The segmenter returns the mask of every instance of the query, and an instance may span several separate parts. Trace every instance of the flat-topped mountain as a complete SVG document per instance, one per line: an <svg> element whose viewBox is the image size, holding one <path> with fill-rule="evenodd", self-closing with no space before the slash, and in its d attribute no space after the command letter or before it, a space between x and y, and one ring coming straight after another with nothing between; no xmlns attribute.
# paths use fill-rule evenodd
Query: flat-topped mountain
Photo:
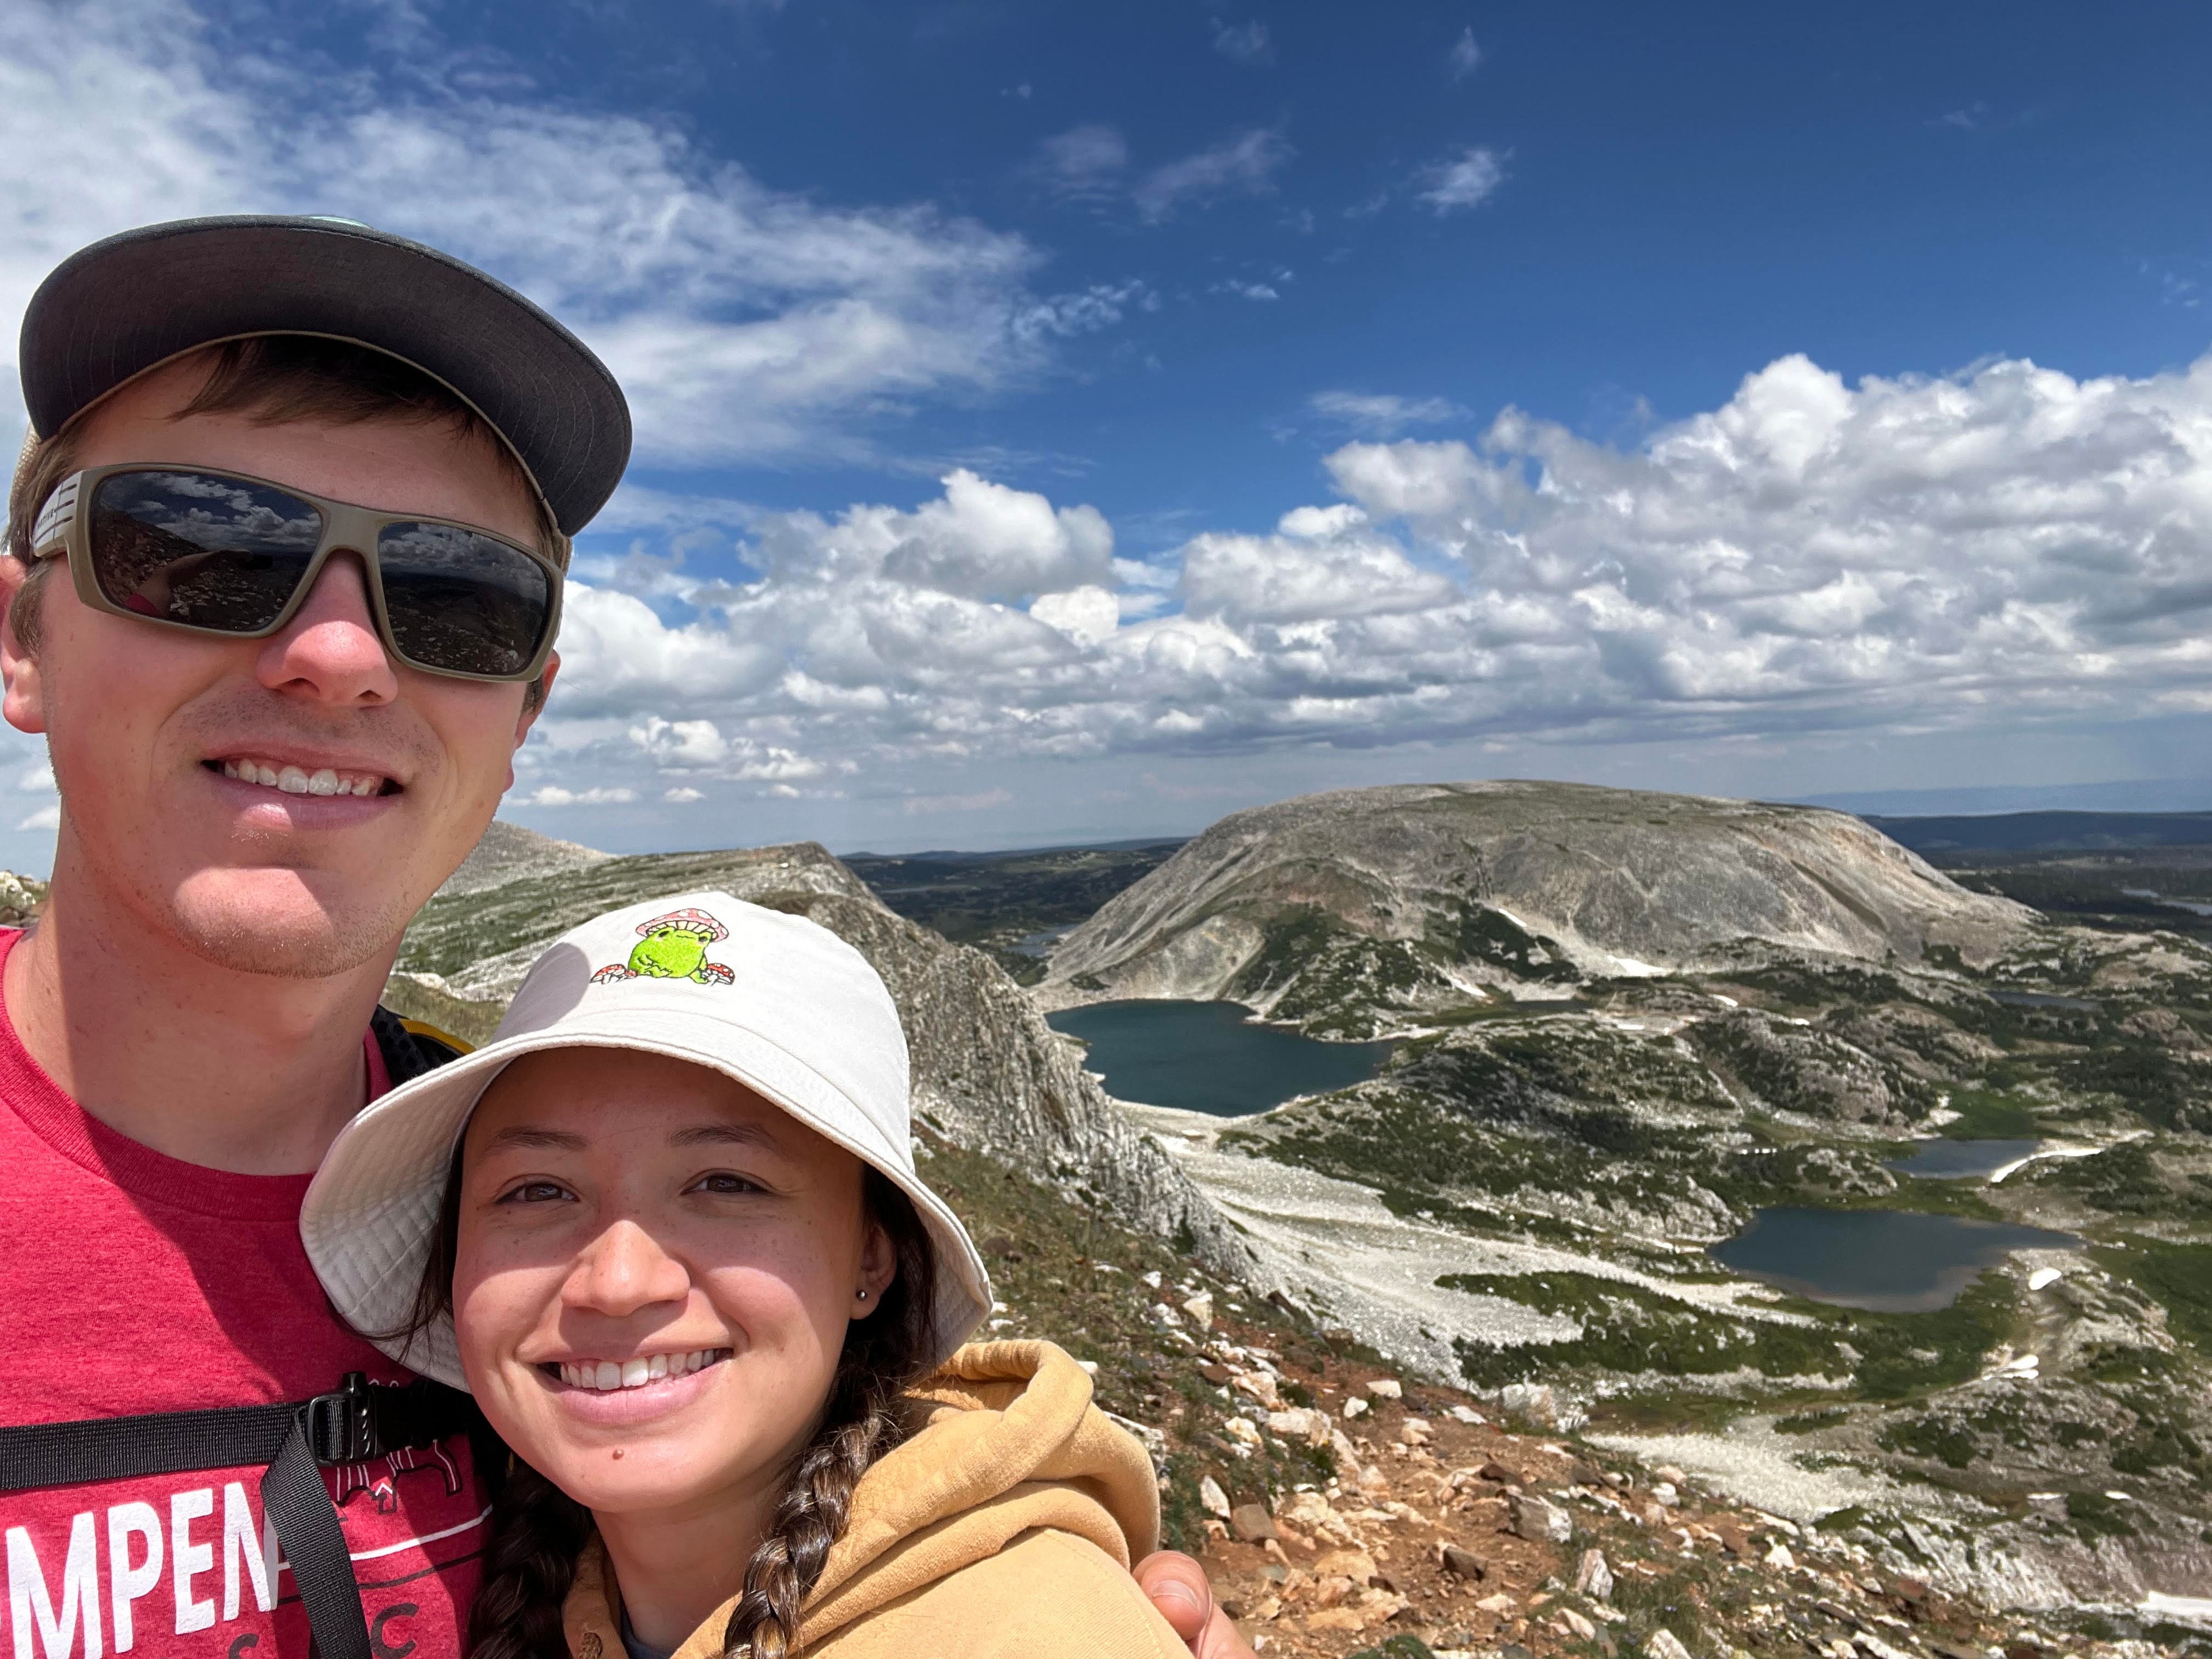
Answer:
<svg viewBox="0 0 2212 1659"><path fill-rule="evenodd" d="M1988 963L2025 932L2034 913L2008 900L1968 891L1861 820L1834 811L1547 782L1498 781L1365 788L1307 796L1224 817L1072 933L1055 951L1045 996L1063 1004L1094 996L1237 998L1279 1018L1350 1030L1339 1016L1350 1006L1415 1010L1607 978L1698 969L1776 950L1871 961Z"/></svg>

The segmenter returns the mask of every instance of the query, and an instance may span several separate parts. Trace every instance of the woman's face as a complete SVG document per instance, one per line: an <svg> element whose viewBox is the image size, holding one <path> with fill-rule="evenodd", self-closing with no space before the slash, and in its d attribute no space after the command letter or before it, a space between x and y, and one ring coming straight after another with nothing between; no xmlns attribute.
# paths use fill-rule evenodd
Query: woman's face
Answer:
<svg viewBox="0 0 2212 1659"><path fill-rule="evenodd" d="M522 1459L595 1511L630 1512L709 1503L760 1481L774 1482L811 1435L830 1386L849 1321L873 1311L895 1271L890 1243L864 1212L861 1162L720 1073L664 1056L585 1047L534 1054L510 1064L483 1097L465 1135L454 1292L455 1321L467 1380L492 1425Z"/></svg>

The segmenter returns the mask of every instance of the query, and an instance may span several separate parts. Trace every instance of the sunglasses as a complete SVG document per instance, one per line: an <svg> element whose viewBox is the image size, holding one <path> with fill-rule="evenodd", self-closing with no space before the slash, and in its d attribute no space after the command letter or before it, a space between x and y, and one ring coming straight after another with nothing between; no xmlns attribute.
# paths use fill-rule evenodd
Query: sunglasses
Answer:
<svg viewBox="0 0 2212 1659"><path fill-rule="evenodd" d="M33 557L67 556L79 598L92 608L203 634L251 639L273 635L291 619L333 552L353 552L363 561L374 626L386 650L410 666L434 674L487 681L528 681L540 673L557 629L562 575L540 552L466 524L378 511L316 496L243 474L137 464L87 469L64 480L48 498L33 529Z"/></svg>

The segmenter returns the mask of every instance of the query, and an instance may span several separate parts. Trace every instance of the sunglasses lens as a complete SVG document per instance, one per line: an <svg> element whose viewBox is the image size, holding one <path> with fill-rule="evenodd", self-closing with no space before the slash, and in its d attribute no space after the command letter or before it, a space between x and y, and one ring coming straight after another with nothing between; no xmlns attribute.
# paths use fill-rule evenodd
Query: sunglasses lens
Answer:
<svg viewBox="0 0 2212 1659"><path fill-rule="evenodd" d="M486 535L447 525L404 522L388 525L380 532L377 550L391 631L402 655L418 666L434 671L498 677L520 675L536 656L551 618L553 576L545 566L518 548Z"/></svg>
<svg viewBox="0 0 2212 1659"><path fill-rule="evenodd" d="M89 539L95 581L111 604L141 616L219 632L250 634L269 627L282 612L307 568L321 536L323 516L313 504L278 489L210 474L152 470L112 475L100 483L92 513Z"/></svg>

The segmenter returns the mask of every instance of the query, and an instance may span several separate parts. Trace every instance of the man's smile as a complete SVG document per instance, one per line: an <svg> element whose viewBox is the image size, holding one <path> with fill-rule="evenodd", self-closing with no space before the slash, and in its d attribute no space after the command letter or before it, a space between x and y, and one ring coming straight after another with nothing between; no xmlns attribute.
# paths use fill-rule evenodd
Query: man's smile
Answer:
<svg viewBox="0 0 2212 1659"><path fill-rule="evenodd" d="M378 772L343 770L330 766L309 767L264 757L240 756L202 763L208 769L220 771L222 776L290 794L374 796L398 792L396 781Z"/></svg>

